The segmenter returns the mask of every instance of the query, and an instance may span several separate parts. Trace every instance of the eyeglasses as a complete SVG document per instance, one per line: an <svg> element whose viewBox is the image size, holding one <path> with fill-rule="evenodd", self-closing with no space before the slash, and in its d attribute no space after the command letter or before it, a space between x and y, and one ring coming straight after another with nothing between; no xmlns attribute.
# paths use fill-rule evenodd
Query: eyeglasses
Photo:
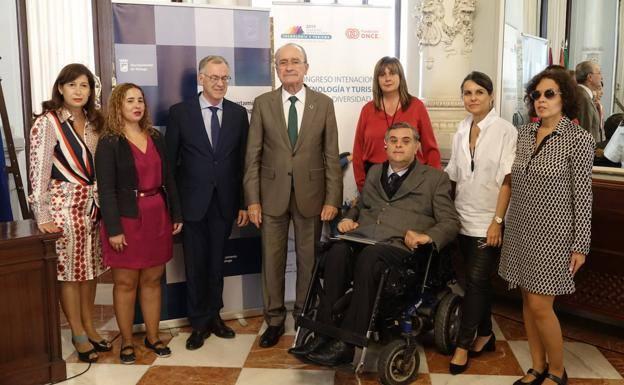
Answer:
<svg viewBox="0 0 624 385"><path fill-rule="evenodd" d="M231 80L231 76L224 76L220 77L215 75L208 75L204 73L201 74L208 78L208 80L212 83L216 83L220 81L224 82L222 83L227 83Z"/></svg>
<svg viewBox="0 0 624 385"><path fill-rule="evenodd" d="M555 97L557 95L562 95L563 93L559 91L556 91L552 89L546 89L543 94L546 99L551 99ZM532 99L530 100L536 101L541 98L542 94L542 92L538 90L533 90L528 96Z"/></svg>

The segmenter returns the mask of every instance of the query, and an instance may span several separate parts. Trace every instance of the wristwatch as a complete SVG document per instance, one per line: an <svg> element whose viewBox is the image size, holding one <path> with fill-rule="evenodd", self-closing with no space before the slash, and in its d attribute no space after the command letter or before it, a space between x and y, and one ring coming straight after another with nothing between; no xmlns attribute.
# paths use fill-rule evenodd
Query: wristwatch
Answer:
<svg viewBox="0 0 624 385"><path fill-rule="evenodd" d="M503 222L503 218L502 218L498 216L494 216L494 221L498 224L502 224Z"/></svg>

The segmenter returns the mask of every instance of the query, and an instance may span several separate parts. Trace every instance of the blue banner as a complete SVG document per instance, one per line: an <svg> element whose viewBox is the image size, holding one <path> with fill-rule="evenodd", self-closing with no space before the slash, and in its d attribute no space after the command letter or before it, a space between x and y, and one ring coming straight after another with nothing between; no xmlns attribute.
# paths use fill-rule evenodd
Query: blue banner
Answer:
<svg viewBox="0 0 624 385"><path fill-rule="evenodd" d="M8 222L13 220L13 217L11 209L10 197L8 181L8 174L6 171L6 167L2 137L2 135L0 132L0 154L3 154L0 158L0 222Z"/></svg>

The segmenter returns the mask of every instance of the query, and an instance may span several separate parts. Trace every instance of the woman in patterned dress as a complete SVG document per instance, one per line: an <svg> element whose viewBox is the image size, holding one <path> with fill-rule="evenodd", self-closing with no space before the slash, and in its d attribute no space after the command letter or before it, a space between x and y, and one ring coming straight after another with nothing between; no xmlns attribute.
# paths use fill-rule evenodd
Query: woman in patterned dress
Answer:
<svg viewBox="0 0 624 385"><path fill-rule="evenodd" d="M568 383L563 363L563 344L561 328L552 306L556 296L575 292L574 275L583 264L590 247L590 238L592 199L592 164L595 141L587 131L570 121L576 114L576 90L567 71L559 69L547 69L535 76L528 84L525 98L531 116L539 117L539 121L520 127L515 161L512 168L512 191L504 237L499 273L509 284L510 288L520 286L523 300L523 317L532 360L532 368L514 384L538 384L551 385Z"/></svg>
<svg viewBox="0 0 624 385"><path fill-rule="evenodd" d="M161 301L161 279L166 264L173 256L173 236L182 230L182 216L175 183L166 156L164 137L151 125L142 90L134 84L125 83L116 86L110 97L105 131L99 143L96 158L100 203L104 225L101 232L105 265L112 268L114 285L113 294L115 313L122 337L120 355L121 363L132 364L136 358L132 341L132 329L137 291L146 328L145 346L153 351L160 357L168 357L172 351L158 338Z"/></svg>
<svg viewBox="0 0 624 385"><path fill-rule="evenodd" d="M61 305L72 331L72 341L78 353L79 359L86 362L94 362L98 357L96 351L110 351L111 345L98 334L94 326L92 317L96 290L96 278L106 270L102 263L95 192L95 172L93 159L103 119L95 105L95 79L90 70L82 64L69 64L62 69L54 83L51 99L42 103L43 113L37 117L30 134L30 162L29 177L32 189L29 201L40 231L47 233L63 233L56 243L56 252L58 257L57 278L61 284Z"/></svg>

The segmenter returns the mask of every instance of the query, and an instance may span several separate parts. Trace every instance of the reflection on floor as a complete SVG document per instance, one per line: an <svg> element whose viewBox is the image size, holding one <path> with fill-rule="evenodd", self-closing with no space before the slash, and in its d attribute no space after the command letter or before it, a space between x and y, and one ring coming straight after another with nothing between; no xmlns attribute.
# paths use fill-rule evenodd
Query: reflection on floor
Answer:
<svg viewBox="0 0 624 385"><path fill-rule="evenodd" d="M100 359L83 374L63 384L114 385L138 384L145 385L243 385L332 384L337 385L378 384L376 373L367 373L357 376L345 370L333 370L304 363L292 357L286 352L292 343L294 336L292 317L288 317L287 332L278 345L266 350L258 346L258 337L265 326L261 317L247 318L244 326L236 320L226 322L238 333L234 340L226 340L211 336L200 350L188 351L183 347L190 332L189 328L163 329L160 337L173 351L171 358L159 359L142 345L143 335L137 334L135 340L137 359L136 365L121 365L118 359L120 341L111 305L96 305L96 324L104 337L115 341L113 352L100 354ZM511 384L530 367L530 359L518 304L500 303L494 306L494 324L497 341L497 350L472 360L466 373L455 377L447 373L449 357L437 353L430 338L425 336L422 341L421 360L418 377L412 384L427 385L500 385ZM571 317L561 317L565 336L565 361L571 385L624 385L624 337L622 330ZM70 342L71 334L65 321L61 315L63 328L63 353L67 363L68 377L82 372L89 366L79 362ZM374 350L370 357L374 361ZM373 361L368 366L375 367Z"/></svg>

